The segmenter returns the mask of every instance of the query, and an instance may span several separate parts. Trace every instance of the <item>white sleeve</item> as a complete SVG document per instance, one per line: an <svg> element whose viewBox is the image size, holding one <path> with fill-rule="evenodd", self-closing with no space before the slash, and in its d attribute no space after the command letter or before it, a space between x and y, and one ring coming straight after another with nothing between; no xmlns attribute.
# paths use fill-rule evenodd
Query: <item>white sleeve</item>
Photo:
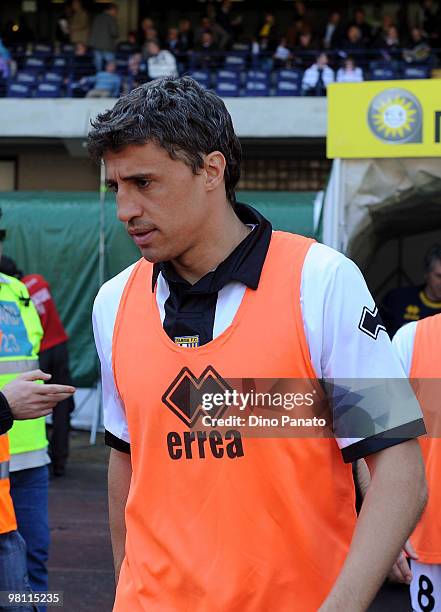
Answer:
<svg viewBox="0 0 441 612"><path fill-rule="evenodd" d="M116 388L112 366L112 344L114 327L121 297L133 267L132 265L102 286L96 297L93 308L92 320L95 343L101 366L101 375L104 423L105 431L124 443L130 443L128 427L123 403Z"/></svg>
<svg viewBox="0 0 441 612"><path fill-rule="evenodd" d="M408 383L403 369L379 316L377 308L360 271L354 263L340 253L322 244L315 244L310 249L304 262L301 285L301 303L305 332L315 373L339 398L338 406L333 402L333 418L341 424L340 431L347 431L347 435L338 435L337 441L346 460L353 460L394 444L418 422L415 435L422 433L421 411ZM396 432L395 439L391 434L387 437L387 432ZM360 415L365 419L362 424Z"/></svg>
<svg viewBox="0 0 441 612"><path fill-rule="evenodd" d="M412 360L414 343L417 325L418 321L413 321L401 327L394 336L392 342L393 347L398 357L407 376L410 375Z"/></svg>

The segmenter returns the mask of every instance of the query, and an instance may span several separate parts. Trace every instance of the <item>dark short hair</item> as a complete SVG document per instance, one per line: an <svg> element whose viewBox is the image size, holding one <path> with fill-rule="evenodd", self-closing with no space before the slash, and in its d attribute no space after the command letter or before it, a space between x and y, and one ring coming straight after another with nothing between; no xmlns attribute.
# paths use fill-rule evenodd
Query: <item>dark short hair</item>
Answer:
<svg viewBox="0 0 441 612"><path fill-rule="evenodd" d="M433 264L437 261L441 261L441 244L437 243L431 246L426 253L424 259L424 268L426 273L431 271Z"/></svg>
<svg viewBox="0 0 441 612"><path fill-rule="evenodd" d="M153 141L166 150L172 159L184 161L196 175L203 166L203 155L219 150L227 160L224 177L226 194L229 201L235 204L235 188L239 180L242 155L241 146L233 128L232 121L223 101L216 94L201 87L196 81L189 77L159 79L139 87L119 99L113 108L101 114L91 122L92 128L88 137L88 151L95 160L100 160L107 151L119 151L129 145L140 145Z"/></svg>

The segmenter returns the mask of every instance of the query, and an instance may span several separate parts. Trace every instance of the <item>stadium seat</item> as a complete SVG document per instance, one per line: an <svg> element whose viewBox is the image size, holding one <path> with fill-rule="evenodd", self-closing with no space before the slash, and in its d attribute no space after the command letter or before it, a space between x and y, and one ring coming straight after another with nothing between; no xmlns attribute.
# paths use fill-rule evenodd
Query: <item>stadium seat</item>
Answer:
<svg viewBox="0 0 441 612"><path fill-rule="evenodd" d="M26 57L24 65L24 69L29 72L39 73L44 72L45 68L45 60L39 57Z"/></svg>
<svg viewBox="0 0 441 612"><path fill-rule="evenodd" d="M251 80L246 82L245 91L245 96L268 96L270 92L268 84L264 82L260 81L253 81Z"/></svg>
<svg viewBox="0 0 441 612"><path fill-rule="evenodd" d="M403 71L403 79L425 79L430 78L430 66L421 66L415 65L413 66L406 66Z"/></svg>
<svg viewBox="0 0 441 612"><path fill-rule="evenodd" d="M126 59L135 52L135 48L133 44L127 41L122 41L117 44L116 51L116 56L117 58Z"/></svg>
<svg viewBox="0 0 441 612"><path fill-rule="evenodd" d="M33 53L35 57L47 58L53 54L53 47L51 44L45 43L36 43L33 48Z"/></svg>
<svg viewBox="0 0 441 612"><path fill-rule="evenodd" d="M57 72L61 74L66 74L69 66L68 61L65 57L57 56L55 56L52 61L51 69L52 71Z"/></svg>
<svg viewBox="0 0 441 612"><path fill-rule="evenodd" d="M239 92L239 87L237 83L227 82L218 82L216 88L216 92L219 96L224 97L235 97L239 96L240 90Z"/></svg>
<svg viewBox="0 0 441 612"><path fill-rule="evenodd" d="M278 81L276 89L276 96L299 96L301 93L301 86L300 82L292 81Z"/></svg>
<svg viewBox="0 0 441 612"><path fill-rule="evenodd" d="M230 83L239 85L240 79L240 73L235 71L229 70L218 70L216 75L217 83L223 82L224 83Z"/></svg>
<svg viewBox="0 0 441 612"><path fill-rule="evenodd" d="M224 66L225 70L242 71L246 68L246 58L242 55L238 55L230 54L225 57Z"/></svg>
<svg viewBox="0 0 441 612"><path fill-rule="evenodd" d="M270 73L268 71L260 70L249 70L247 73L247 81L257 81L268 84L269 82Z"/></svg>
<svg viewBox="0 0 441 612"><path fill-rule="evenodd" d="M116 70L119 75L123 75L123 76L128 74L128 64L127 59L121 59L121 58L115 60L116 64Z"/></svg>
<svg viewBox="0 0 441 612"><path fill-rule="evenodd" d="M371 71L371 80L392 80L400 78L397 72L391 68L376 68Z"/></svg>
<svg viewBox="0 0 441 612"><path fill-rule="evenodd" d="M4 97L7 95L8 81L8 80L2 77L0 77L0 97Z"/></svg>
<svg viewBox="0 0 441 612"><path fill-rule="evenodd" d="M209 88L211 85L211 75L210 71L206 70L208 71L198 70L200 71L193 71L189 72L189 76L199 83L201 85L206 88Z"/></svg>
<svg viewBox="0 0 441 612"><path fill-rule="evenodd" d="M281 69L276 72L277 78L277 83L282 82L300 82L302 77L302 71L295 69Z"/></svg>
<svg viewBox="0 0 441 612"><path fill-rule="evenodd" d="M28 98L32 97L32 90L30 86L22 83L13 82L8 85L7 93L8 97L17 98Z"/></svg>
<svg viewBox="0 0 441 612"><path fill-rule="evenodd" d="M62 75L56 72L48 72L43 75L43 82L57 84L61 86L63 79Z"/></svg>
<svg viewBox="0 0 441 612"><path fill-rule="evenodd" d="M14 82L27 85L31 87L35 86L36 85L38 80L38 76L37 75L33 73L23 72L18 72L15 77Z"/></svg>
<svg viewBox="0 0 441 612"><path fill-rule="evenodd" d="M73 44L69 43L65 43L61 45L61 51L62 55L67 56L73 56L75 52L75 47Z"/></svg>
<svg viewBox="0 0 441 612"><path fill-rule="evenodd" d="M57 98L61 97L61 90L60 85L52 83L42 82L37 85L35 92L35 96L38 98Z"/></svg>

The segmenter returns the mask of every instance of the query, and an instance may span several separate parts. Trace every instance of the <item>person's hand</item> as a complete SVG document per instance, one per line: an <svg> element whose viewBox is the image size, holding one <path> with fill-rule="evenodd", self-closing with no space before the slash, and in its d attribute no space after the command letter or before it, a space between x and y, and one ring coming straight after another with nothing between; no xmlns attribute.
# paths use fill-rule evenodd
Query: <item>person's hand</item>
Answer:
<svg viewBox="0 0 441 612"><path fill-rule="evenodd" d="M409 540L407 540L394 565L388 576L388 579L393 582L399 583L410 584L412 579L412 573L407 560L406 555L411 559L417 560L418 556Z"/></svg>
<svg viewBox="0 0 441 612"><path fill-rule="evenodd" d="M50 380L51 375L38 370L34 370L20 375L15 379L3 387L1 391L6 398L10 407L13 418L20 420L31 419L49 415L56 404L68 398L75 392L75 388L71 386L52 384L36 384L35 381L41 380L46 381Z"/></svg>

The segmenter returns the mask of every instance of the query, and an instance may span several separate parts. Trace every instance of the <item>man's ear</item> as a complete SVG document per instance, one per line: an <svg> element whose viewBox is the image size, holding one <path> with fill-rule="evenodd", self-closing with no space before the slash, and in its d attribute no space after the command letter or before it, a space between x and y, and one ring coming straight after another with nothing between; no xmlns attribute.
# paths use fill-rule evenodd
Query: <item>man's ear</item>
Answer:
<svg viewBox="0 0 441 612"><path fill-rule="evenodd" d="M205 187L207 192L217 189L224 181L224 175L226 164L225 156L220 151L214 151L205 156L204 167L206 175Z"/></svg>

